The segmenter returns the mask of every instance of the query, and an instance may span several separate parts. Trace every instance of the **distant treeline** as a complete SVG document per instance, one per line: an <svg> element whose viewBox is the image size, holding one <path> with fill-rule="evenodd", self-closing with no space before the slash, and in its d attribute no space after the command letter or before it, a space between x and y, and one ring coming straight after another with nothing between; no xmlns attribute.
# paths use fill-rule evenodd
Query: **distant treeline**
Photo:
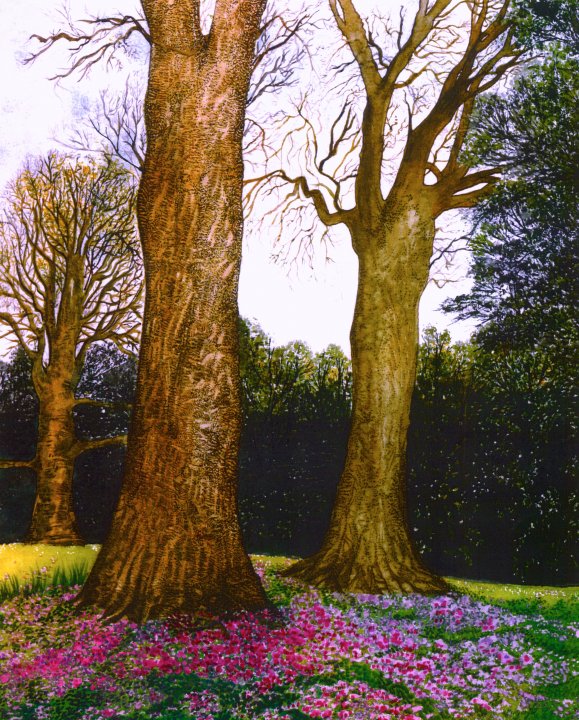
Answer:
<svg viewBox="0 0 579 720"><path fill-rule="evenodd" d="M451 344L449 333L428 329L421 344L408 447L408 517L415 541L430 567L439 573L508 582L558 584L577 583L577 489L574 477L576 442L572 384L537 352L521 351L490 352L475 344ZM302 556L317 550L324 534L345 455L351 405L352 380L349 360L336 345L316 355L301 341L276 348L260 327L241 321L241 362L244 420L240 465L240 514L248 551ZM103 406L81 405L75 412L78 433L87 438L101 438L126 431L136 376L136 362L111 346L101 345L89 352L78 394L104 402ZM87 542L101 542L108 531L121 482L124 453L123 447L108 447L81 454L75 465L75 508L80 529ZM26 354L17 351L0 369L0 456L25 459L34 455L37 408ZM31 516L35 487L34 473L25 469L0 470L0 543L22 540Z"/></svg>

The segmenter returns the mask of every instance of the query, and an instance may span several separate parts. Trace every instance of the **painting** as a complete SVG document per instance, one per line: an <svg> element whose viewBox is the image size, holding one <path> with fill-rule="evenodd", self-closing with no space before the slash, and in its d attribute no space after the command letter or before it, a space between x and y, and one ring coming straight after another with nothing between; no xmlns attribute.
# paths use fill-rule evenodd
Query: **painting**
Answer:
<svg viewBox="0 0 579 720"><path fill-rule="evenodd" d="M575 320L577 27L574 2L522 0L323 0L293 4L270 0L71 0L68 6L24 0L0 9L4 79L0 99L0 717L9 720L143 720L448 719L452 718L569 719L577 716L579 613L577 561L574 398L577 337Z"/></svg>

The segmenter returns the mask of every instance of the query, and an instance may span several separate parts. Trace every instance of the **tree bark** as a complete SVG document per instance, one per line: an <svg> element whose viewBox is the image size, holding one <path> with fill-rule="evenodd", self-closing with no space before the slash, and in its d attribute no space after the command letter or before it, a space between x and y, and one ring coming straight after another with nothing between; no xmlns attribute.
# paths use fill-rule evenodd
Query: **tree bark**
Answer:
<svg viewBox="0 0 579 720"><path fill-rule="evenodd" d="M321 549L318 553L293 565L287 572L308 582L331 590L363 593L406 592L434 593L448 589L446 583L431 573L421 562L411 539L406 516L405 461L411 399L416 376L418 337L418 305L427 280L434 236L434 223L427 209L420 209L417 203L398 210L396 221L373 227L351 226L353 243L359 257L359 279L355 312L351 332L353 387L352 422L344 470L340 480L329 528Z"/></svg>
<svg viewBox="0 0 579 720"><path fill-rule="evenodd" d="M243 546L237 511L237 473L241 418L238 347L238 316L237 297L242 235L242 138L246 96L263 2L229 3L245 7L245 25L230 17L229 40L217 12L211 36L193 38L183 48L183 33L166 18L148 17L153 39L145 113L148 147L139 193L138 218L146 272L146 302L135 406L129 434L124 482L112 528L80 597L81 605L96 605L109 617L127 617L138 622L179 612L257 609L266 606L265 594Z"/></svg>
<svg viewBox="0 0 579 720"><path fill-rule="evenodd" d="M25 538L25 542L59 545L83 545L84 541L79 533L73 507L74 444L76 440L73 415L75 401L74 394L67 383L60 379L47 380L36 388L39 398L39 418L37 448L33 466L36 470L37 484L35 500L31 522Z"/></svg>

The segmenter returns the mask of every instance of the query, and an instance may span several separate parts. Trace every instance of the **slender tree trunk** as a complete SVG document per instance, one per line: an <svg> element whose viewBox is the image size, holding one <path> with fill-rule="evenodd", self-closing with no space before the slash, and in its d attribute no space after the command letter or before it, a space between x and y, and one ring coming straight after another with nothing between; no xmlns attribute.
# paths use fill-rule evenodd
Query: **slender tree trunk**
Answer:
<svg viewBox="0 0 579 720"><path fill-rule="evenodd" d="M367 593L400 592L434 592L446 589L446 584L423 566L410 538L406 515L405 488L405 459L412 393L415 382L418 340L418 304L427 280L434 229L432 220L422 220L411 210L378 235L386 241L381 243L361 228L353 238L359 259L359 279L356 305L351 334L353 382L353 412L347 454L327 535L319 552L291 567L288 573L316 585L339 591Z"/></svg>
<svg viewBox="0 0 579 720"><path fill-rule="evenodd" d="M112 528L80 597L81 604L97 605L110 617L126 616L137 621L182 612L256 609L266 606L265 594L242 543L237 511L237 473L241 418L239 373L237 296L243 222L241 198L243 168L241 150L245 105L254 40L246 39L248 55L229 65L207 58L201 63L198 53L173 52L153 45L145 113L149 146L139 193L138 217L146 271L146 303L135 408L129 434L125 478Z"/></svg>
<svg viewBox="0 0 579 720"><path fill-rule="evenodd" d="M73 416L74 394L64 381L57 379L45 381L41 387L37 387L39 398L39 416L37 448L34 466L37 476L37 488L31 522L24 542L60 545L83 545L84 542L78 530L73 507L73 480L75 455L73 449L76 440Z"/></svg>

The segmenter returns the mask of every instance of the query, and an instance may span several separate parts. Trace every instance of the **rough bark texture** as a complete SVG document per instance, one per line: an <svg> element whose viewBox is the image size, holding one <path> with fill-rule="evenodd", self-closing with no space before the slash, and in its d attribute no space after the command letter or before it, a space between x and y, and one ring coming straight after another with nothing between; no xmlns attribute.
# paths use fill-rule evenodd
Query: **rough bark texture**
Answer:
<svg viewBox="0 0 579 720"><path fill-rule="evenodd" d="M63 381L44 382L41 390L37 387L39 398L39 419L37 449L34 464L37 476L37 488L31 522L24 542L60 545L82 545L84 542L78 530L73 507L74 446L76 439L72 412L74 407L74 393Z"/></svg>
<svg viewBox="0 0 579 720"><path fill-rule="evenodd" d="M50 361L45 368L39 351L36 355L32 369L32 379L39 401L39 419L37 447L34 463L37 477L37 487L31 523L24 541L31 543L70 545L84 545L77 527L73 506L73 484L76 438L73 414L75 402L74 392L80 376L80 368L76 358L76 349L82 312L81 292L83 275L83 262L78 256L73 256L68 263L68 285L62 295L58 314L59 322L53 329Z"/></svg>
<svg viewBox="0 0 579 720"><path fill-rule="evenodd" d="M464 18L465 5L447 0L419 3L410 29L401 21L399 31L389 30L390 40L396 37L397 51L390 57L391 46L382 50L352 0L328 0L335 22L352 54L365 90L366 101L359 131L361 143L358 168L355 173L355 207L346 210L340 201L341 177L334 177L334 191L324 178L323 187L332 199L332 211L320 189L312 189L306 176L291 179L283 172L272 173L292 183L313 201L319 217L327 226L343 223L347 226L360 264L357 302L351 335L353 378L353 419L344 472L340 482L330 528L320 552L290 568L289 572L317 585L348 591L368 592L401 591L435 592L446 589L446 583L422 566L409 535L405 513L405 456L412 390L415 381L418 334L418 304L427 281L435 231L434 220L447 210L472 206L498 179L498 167L474 170L460 160L477 95L493 86L519 60L508 18L510 1L468 3L468 17ZM400 121L393 110L403 107L402 97L408 112L408 122L400 140L405 143L390 190L383 196L385 137L398 131ZM337 154L348 132L334 133L338 120L333 124L328 155L317 161L319 142L311 152L318 174L327 175L322 165ZM460 50L455 44L462 32L466 41ZM449 55L440 61L444 41ZM434 93L422 92L432 82Z"/></svg>
<svg viewBox="0 0 579 720"><path fill-rule="evenodd" d="M407 524L405 500L405 459L411 397L415 381L418 338L418 304L427 280L434 233L434 223L427 208L408 202L405 208L398 208L397 220L373 229L358 226L352 233L359 260L359 280L355 312L351 333L353 381L353 414L345 466L340 482L328 532L319 552L291 567L288 573L315 585L339 591L367 593L404 592L434 593L447 589L447 584L424 567L413 545Z"/></svg>
<svg viewBox="0 0 579 720"><path fill-rule="evenodd" d="M179 612L257 609L266 606L265 594L243 546L237 512L237 468L241 418L240 405L237 296L242 234L242 137L246 95L263 1L218 3L210 37L191 31L190 16L182 18L172 5L164 9L144 2L153 41L145 110L148 146L139 194L138 217L145 264L147 293L135 409L129 433L125 479L111 531L80 597L81 603L99 606L106 615L142 621Z"/></svg>

